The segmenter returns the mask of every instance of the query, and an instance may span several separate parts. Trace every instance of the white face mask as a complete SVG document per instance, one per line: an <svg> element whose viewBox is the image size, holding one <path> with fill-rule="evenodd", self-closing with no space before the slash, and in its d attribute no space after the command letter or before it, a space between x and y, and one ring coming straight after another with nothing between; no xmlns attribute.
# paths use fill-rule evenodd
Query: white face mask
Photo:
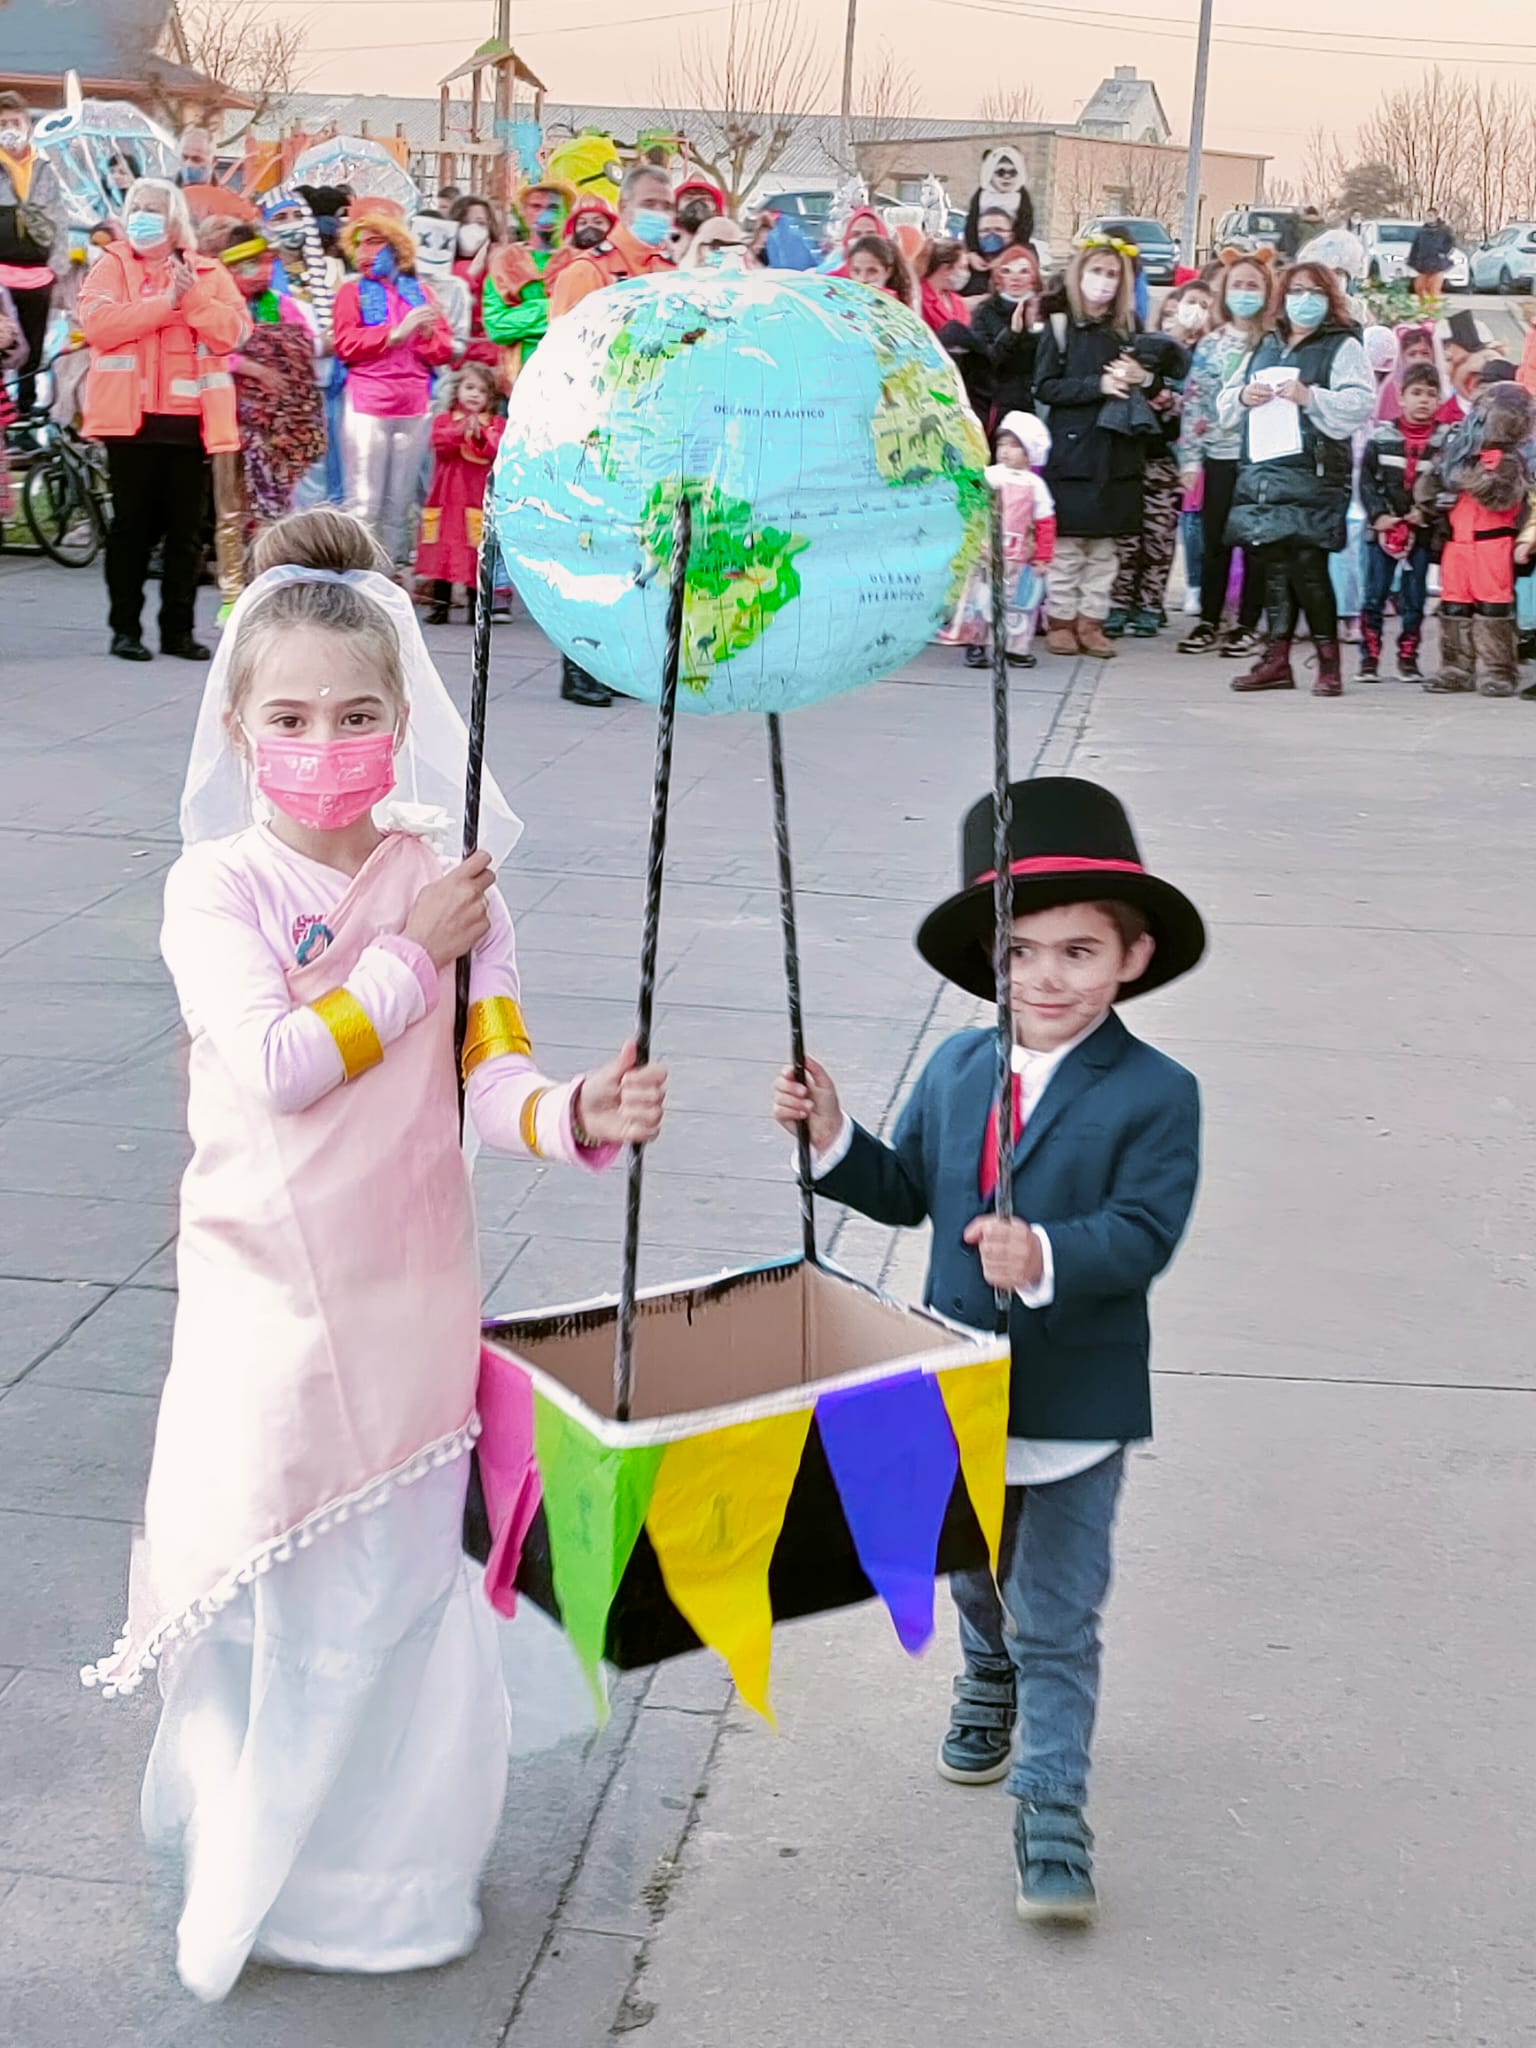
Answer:
<svg viewBox="0 0 1536 2048"><path fill-rule="evenodd" d="M1116 297L1119 287L1118 280L1100 272L1088 272L1082 276L1080 288L1084 303L1093 306L1106 306Z"/></svg>
<svg viewBox="0 0 1536 2048"><path fill-rule="evenodd" d="M0 127L0 149L13 157L19 157L26 151L29 139L29 131L27 127L19 125Z"/></svg>
<svg viewBox="0 0 1536 2048"><path fill-rule="evenodd" d="M1176 320L1178 325L1187 330L1192 330L1202 324L1205 318L1205 309L1197 303L1185 301L1176 310Z"/></svg>
<svg viewBox="0 0 1536 2048"><path fill-rule="evenodd" d="M465 222L459 227L457 241L459 253L465 257L473 257L484 247L489 238L489 229L485 224L476 222Z"/></svg>

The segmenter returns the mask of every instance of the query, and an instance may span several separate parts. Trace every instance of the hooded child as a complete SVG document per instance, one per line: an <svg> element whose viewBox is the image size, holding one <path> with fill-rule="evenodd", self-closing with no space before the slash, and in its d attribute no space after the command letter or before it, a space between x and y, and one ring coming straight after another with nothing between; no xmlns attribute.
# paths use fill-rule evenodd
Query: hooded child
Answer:
<svg viewBox="0 0 1536 2048"><path fill-rule="evenodd" d="M1526 527L1536 476L1536 402L1516 381L1500 380L1479 391L1463 424L1449 434L1438 460L1421 471L1415 486L1416 503L1436 514L1443 546L1440 564L1440 668L1423 686L1428 692L1448 694L1478 691L1488 697L1510 697L1519 690L1515 579L1517 544L1527 546Z"/></svg>
<svg viewBox="0 0 1536 2048"><path fill-rule="evenodd" d="M1030 668L1037 664L1030 648L1044 591L1044 576L1055 547L1055 506L1048 486L1038 473L1049 453L1052 438L1043 422L1031 412L1010 412L1002 419L995 436L996 460L985 470L987 482L999 496L1004 560L1008 577L1005 654L1009 665ZM942 643L962 645L967 668L989 668L992 619L990 562L973 569L952 621L936 636Z"/></svg>
<svg viewBox="0 0 1536 2048"><path fill-rule="evenodd" d="M1147 1294L1182 1239L1196 1192L1200 1147L1199 1093L1193 1075L1129 1031L1117 1007L1190 971L1204 952L1204 924L1189 898L1146 868L1124 808L1108 790L1077 778L1043 777L1012 786L1012 1086L1008 1103L998 1101L996 1030L972 1028L948 1038L923 1069L887 1145L847 1115L832 1075L808 1060L806 1086L786 1071L775 1088L774 1116L788 1131L807 1125L819 1190L887 1227L932 1226L925 1303L944 1315L985 1330L1005 1303L1013 1361L1006 1461L1007 1497L997 1570L952 1577L964 1662L936 1765L943 1780L970 1788L1006 1778L1014 1800L1015 1910L1027 1921L1085 1924L1097 1914L1091 1834L1085 1812L1100 1666L1100 1623L1127 1447L1152 1435ZM941 976L982 1001L994 996L993 801L974 805L961 826L961 886L918 929L917 950ZM1011 1218L994 1213L1001 1159L1012 1177Z"/></svg>
<svg viewBox="0 0 1536 2048"><path fill-rule="evenodd" d="M494 879L522 829L487 773L479 851L465 862L436 848L461 845L466 736L386 555L348 514L299 513L259 537L254 570L209 673L181 803L182 855L167 877L161 942L189 1036L191 1162L181 1187L176 1320L123 1636L82 1678L113 1697L152 1681L163 1704L140 1803L148 1839L186 1858L176 1968L199 1999L222 2000L252 1958L292 1968L375 1973L440 1966L476 1946L480 1872L498 1830L506 1783L508 1714L492 1610L461 1549L469 1452L476 1438L481 1293L473 1192L460 1134L459 1072L470 1125L489 1146L595 1171L660 1129L665 1073L636 1065L633 1047L570 1083L540 1073L523 1013L512 923ZM462 1059L456 1061L454 982L459 957L470 958L470 1012Z"/></svg>
<svg viewBox="0 0 1536 2048"><path fill-rule="evenodd" d="M468 621L473 624L476 604L479 551L484 521L484 497L505 423L496 410L498 393L495 372L483 363L467 363L457 374L446 406L434 417L431 440L434 469L422 514L415 567L417 576L433 583L433 606L428 623L447 624L455 585L465 590Z"/></svg>

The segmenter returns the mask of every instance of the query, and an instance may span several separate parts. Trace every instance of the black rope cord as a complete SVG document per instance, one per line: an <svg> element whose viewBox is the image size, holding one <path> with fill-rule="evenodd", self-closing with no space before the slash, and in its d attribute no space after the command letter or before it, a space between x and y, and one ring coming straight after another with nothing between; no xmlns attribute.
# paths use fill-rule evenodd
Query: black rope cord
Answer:
<svg viewBox="0 0 1536 2048"><path fill-rule="evenodd" d="M1013 1094L1012 1081L1011 954L1012 920L1010 753L1007 636L1008 608L1004 552L1001 489L993 489L990 526L994 777L994 970L997 1012L996 1052L998 1100L996 1214L1006 1220L1012 1215ZM1000 1335L1008 1330L1010 1303L1006 1290L997 1291L997 1330Z"/></svg>
<svg viewBox="0 0 1536 2048"><path fill-rule="evenodd" d="M803 1005L781 721L778 713L767 714L782 936L793 1070L796 1080L805 1085L806 1077ZM809 1127L803 1122L797 1128L797 1172L804 1258L808 1264L817 1265L815 1220Z"/></svg>
<svg viewBox="0 0 1536 2048"><path fill-rule="evenodd" d="M499 551L489 520L483 526L477 569L477 603L472 660L472 676L463 829L462 857L467 860L477 849L480 814L491 641L491 616ZM462 1059L468 1021L471 961L467 953L456 962L455 1064L459 1077L459 1108L461 1137L464 1118Z"/></svg>
<svg viewBox="0 0 1536 2048"><path fill-rule="evenodd" d="M680 493L675 511L663 675L659 709L635 1038L639 1065L647 1064L650 1055L661 901L684 608L685 577L691 541L691 507L687 496ZM620 1423L629 1420L633 1386L633 1349L644 1148L632 1145L629 1150L625 1229L613 1382L614 1416Z"/></svg>

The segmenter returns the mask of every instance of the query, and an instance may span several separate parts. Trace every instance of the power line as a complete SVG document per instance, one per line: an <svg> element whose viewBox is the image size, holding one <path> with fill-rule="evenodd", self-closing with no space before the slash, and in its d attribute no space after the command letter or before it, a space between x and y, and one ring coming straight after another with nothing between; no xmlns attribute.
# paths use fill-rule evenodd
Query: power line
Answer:
<svg viewBox="0 0 1536 2048"><path fill-rule="evenodd" d="M557 26L545 29L519 29L516 41L524 43L553 36L620 28L728 13L764 4L764 0L741 0L740 6L734 9L728 0L721 4L683 8L649 15ZM382 51L437 48L461 40L456 36L444 36L439 38L402 42L369 42L369 51ZM306 47L305 55L358 54L357 45ZM377 0L334 0L334 4L377 4Z"/></svg>
<svg viewBox="0 0 1536 2048"><path fill-rule="evenodd" d="M1529 69L1528 63L1506 56L1512 50L1536 51L1536 44L1499 43L1496 48L1453 39L1413 36L1373 36L1368 32L1308 30L1305 35L1347 40L1350 44L1371 43L1376 47L1329 50L1325 44L1310 41L1269 25L1241 22L1229 26L1282 39L1258 43L1218 30L1213 40L1232 46L1278 50L1311 50L1321 54L1377 56L1390 60L1426 62L1425 49L1444 48L1471 62L1511 62ZM1035 0L936 0L936 4L1020 19L1036 19L1091 28L1130 29L1167 39L1192 40L1196 31L1182 18L1099 8L1079 10L1035 4ZM1408 42L1425 46L1418 50L1393 50L1384 45Z"/></svg>

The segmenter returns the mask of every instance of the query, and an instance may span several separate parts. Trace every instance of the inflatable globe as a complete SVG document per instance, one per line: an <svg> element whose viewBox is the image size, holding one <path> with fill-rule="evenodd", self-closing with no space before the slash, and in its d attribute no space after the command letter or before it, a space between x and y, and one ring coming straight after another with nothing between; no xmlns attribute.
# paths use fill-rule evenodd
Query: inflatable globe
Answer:
<svg viewBox="0 0 1536 2048"><path fill-rule="evenodd" d="M535 622L564 653L613 689L653 702L660 693L677 493L687 492L692 510L678 707L692 711L783 710L872 682L913 658L949 614L988 538L987 446L950 363L927 328L892 298L850 280L739 269L631 279L593 294L553 324L515 385L491 488L494 526L510 575Z"/></svg>

